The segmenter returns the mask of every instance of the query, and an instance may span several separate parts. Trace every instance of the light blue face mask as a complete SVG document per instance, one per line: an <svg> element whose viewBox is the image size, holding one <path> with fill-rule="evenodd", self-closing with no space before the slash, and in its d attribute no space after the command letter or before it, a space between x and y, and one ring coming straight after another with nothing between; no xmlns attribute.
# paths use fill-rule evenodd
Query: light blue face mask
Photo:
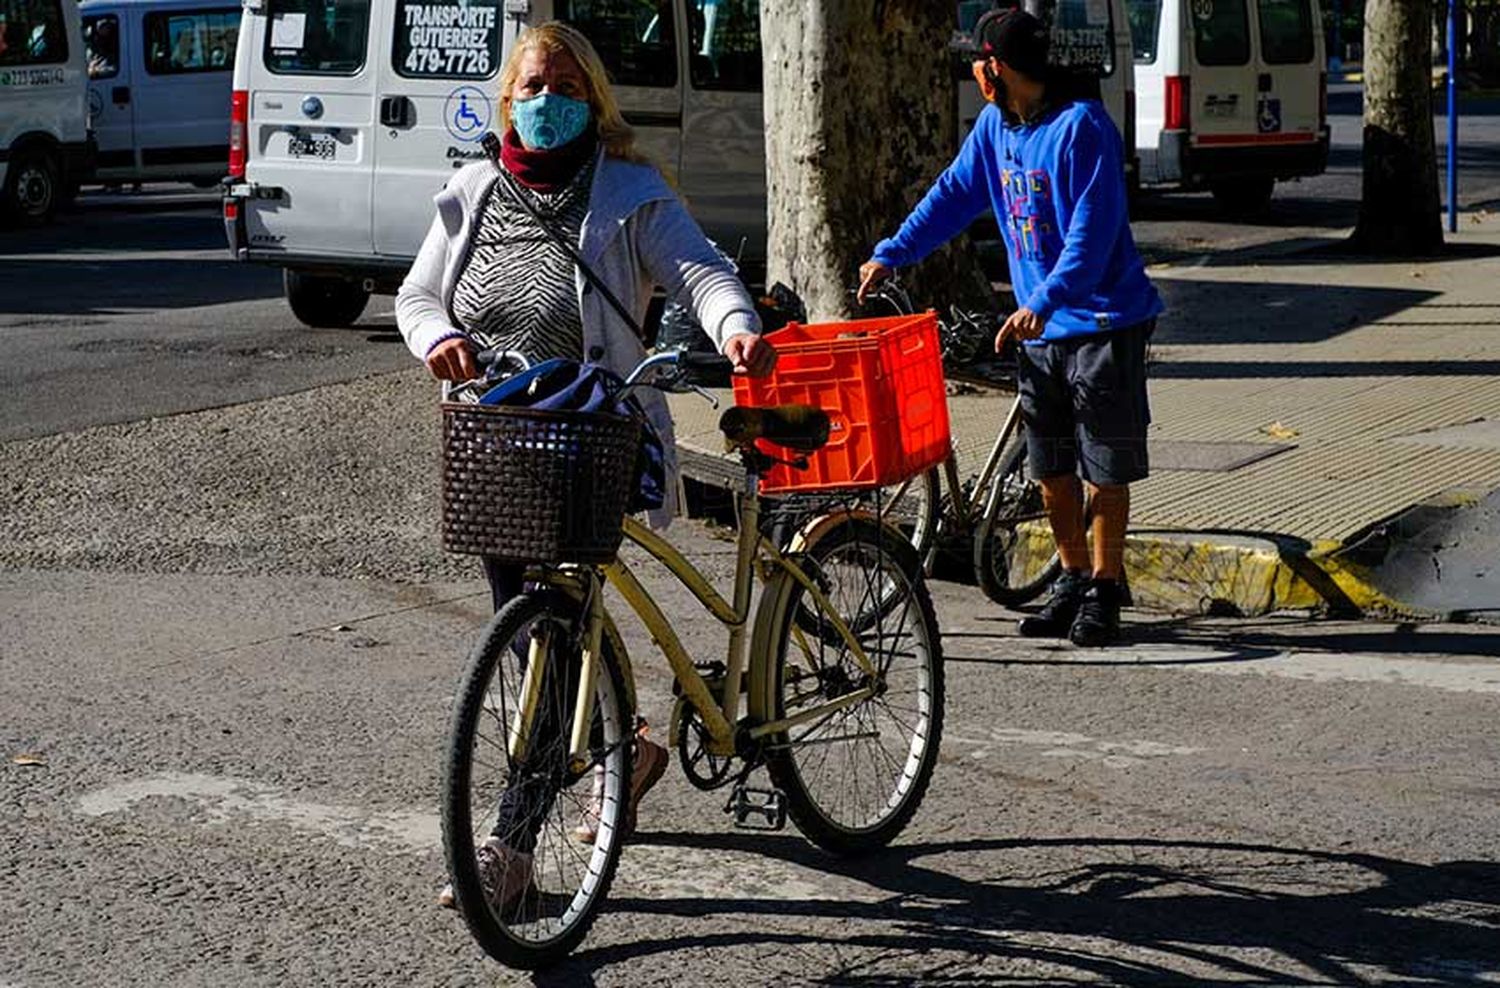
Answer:
<svg viewBox="0 0 1500 988"><path fill-rule="evenodd" d="M524 145L534 149L553 149L569 143L581 135L590 122L591 112L589 103L556 93L545 92L529 99L514 101L511 106L511 122Z"/></svg>

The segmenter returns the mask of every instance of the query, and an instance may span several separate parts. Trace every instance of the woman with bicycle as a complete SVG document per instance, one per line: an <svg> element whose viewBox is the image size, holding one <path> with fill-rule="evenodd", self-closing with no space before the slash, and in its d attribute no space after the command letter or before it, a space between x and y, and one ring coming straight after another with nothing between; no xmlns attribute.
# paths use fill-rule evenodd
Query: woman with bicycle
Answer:
<svg viewBox="0 0 1500 988"><path fill-rule="evenodd" d="M775 351L764 340L753 302L731 267L712 246L659 171L635 149L632 129L623 120L600 58L586 37L566 24L549 21L519 38L499 76L499 115L503 130L497 160L474 163L457 172L435 200L437 216L398 294L395 314L408 347L440 381L460 382L478 378L477 348L519 352L533 363L559 357L596 363L623 376L641 361L646 350L631 326L642 324L656 286L688 308L741 374L766 375L775 365ZM499 821L477 854L486 894L499 910L529 887L539 806L517 787L509 787L500 797ZM639 398L664 444L667 502L650 516L653 526L664 526L675 512L675 452L670 415L662 394L647 389ZM631 810L667 768L667 749L638 737L629 790ZM484 560L497 610L521 590L522 569ZM583 806L577 836L591 841L599 813L598 804ZM451 887L439 901L452 906Z"/></svg>

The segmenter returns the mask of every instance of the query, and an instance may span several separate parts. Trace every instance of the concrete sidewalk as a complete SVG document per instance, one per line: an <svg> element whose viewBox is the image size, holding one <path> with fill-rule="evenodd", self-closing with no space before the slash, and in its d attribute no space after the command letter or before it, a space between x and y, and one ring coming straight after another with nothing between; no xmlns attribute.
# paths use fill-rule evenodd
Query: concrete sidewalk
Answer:
<svg viewBox="0 0 1500 988"><path fill-rule="evenodd" d="M1133 532L1128 562L1138 601L1176 612L1210 610L1257 614L1294 607L1429 616L1445 614L1500 617L1500 571L1466 557L1466 572L1443 574L1436 544L1426 554L1407 551L1426 534L1469 526L1477 537L1500 530L1454 517L1481 509L1485 496L1500 488L1500 217L1472 214L1441 261L1376 263L1339 255L1336 240L1152 267L1151 273L1169 304L1153 343L1152 477L1134 489ZM1010 397L995 391L949 399L961 471L976 472ZM701 400L680 396L673 401L680 442L691 455L717 451L716 417ZM1412 578L1413 566L1436 569L1433 579Z"/></svg>

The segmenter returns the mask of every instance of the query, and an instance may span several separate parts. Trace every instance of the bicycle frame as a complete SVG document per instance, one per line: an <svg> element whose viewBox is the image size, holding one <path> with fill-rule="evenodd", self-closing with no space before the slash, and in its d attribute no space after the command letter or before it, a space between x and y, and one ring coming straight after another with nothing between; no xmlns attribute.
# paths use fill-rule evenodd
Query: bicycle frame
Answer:
<svg viewBox="0 0 1500 988"><path fill-rule="evenodd" d="M570 738L569 769L580 773L590 764L589 741L600 650L608 617L602 593L604 583L613 586L646 627L658 649L664 654L685 697L704 720L710 753L721 756L736 755L739 696L746 673L755 673L754 663L770 661L767 641L750 637L751 597L757 572L768 585L781 574L802 587L819 607L863 673L873 681L878 675L864 647L813 580L791 555L785 554L759 533L760 502L756 475L750 473L746 490L737 496L739 515L735 581L731 600L726 600L704 575L673 544L632 517L624 520L624 536L664 565L673 576L729 634L722 701L716 700L666 615L622 558L602 567L565 567L530 572L527 579L574 589L586 603L586 622L579 683ZM511 758L522 759L534 719L547 647L545 641L533 639L509 740ZM875 686L865 686L793 716L756 724L746 732L752 742L867 700L876 693ZM760 607L786 607L786 594L766 594ZM751 644L760 646L755 655L750 653Z"/></svg>
<svg viewBox="0 0 1500 988"><path fill-rule="evenodd" d="M965 532L972 531L976 518L980 520L981 528L975 535L986 538L997 513L1003 491L994 482L1003 453L1018 430L1021 422L1021 407L1019 397L1012 402L971 493L965 494L956 455L950 455L943 463L944 478L949 490L955 516Z"/></svg>

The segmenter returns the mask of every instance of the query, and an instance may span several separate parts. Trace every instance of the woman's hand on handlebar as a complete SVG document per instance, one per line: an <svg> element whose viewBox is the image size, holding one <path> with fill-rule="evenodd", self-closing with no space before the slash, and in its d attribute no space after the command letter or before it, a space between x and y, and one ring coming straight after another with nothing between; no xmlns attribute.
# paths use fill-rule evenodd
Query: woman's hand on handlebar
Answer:
<svg viewBox="0 0 1500 988"><path fill-rule="evenodd" d="M452 382L462 382L472 380L480 376L480 371L474 357L473 346L467 338L455 337L440 342L428 354L425 362L430 372L440 380Z"/></svg>
<svg viewBox="0 0 1500 988"><path fill-rule="evenodd" d="M752 377L762 377L771 373L777 363L777 355L773 346L760 335L753 333L740 333L729 338L725 343L722 352L733 364L734 372Z"/></svg>

